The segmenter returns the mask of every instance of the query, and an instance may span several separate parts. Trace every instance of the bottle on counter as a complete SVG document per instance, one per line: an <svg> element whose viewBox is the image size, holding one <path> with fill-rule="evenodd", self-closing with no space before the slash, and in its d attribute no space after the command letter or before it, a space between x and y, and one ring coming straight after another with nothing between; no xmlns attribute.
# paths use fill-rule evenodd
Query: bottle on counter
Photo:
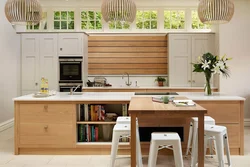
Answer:
<svg viewBox="0 0 250 167"><path fill-rule="evenodd" d="M40 88L40 92L43 93L44 93L45 79L43 76L41 79Z"/></svg>
<svg viewBox="0 0 250 167"><path fill-rule="evenodd" d="M48 94L49 92L49 90L48 79L45 79L44 92L44 93Z"/></svg>

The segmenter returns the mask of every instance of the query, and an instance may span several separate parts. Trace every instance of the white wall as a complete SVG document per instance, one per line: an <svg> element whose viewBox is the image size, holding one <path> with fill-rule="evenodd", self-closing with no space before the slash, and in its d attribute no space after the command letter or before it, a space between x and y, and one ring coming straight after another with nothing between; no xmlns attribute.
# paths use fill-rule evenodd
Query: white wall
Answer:
<svg viewBox="0 0 250 167"><path fill-rule="evenodd" d="M245 103L245 118L250 118L250 59L250 9L249 11L250 3L248 0L244 0L240 1L235 1L235 11L234 15L230 23L224 25L220 25L219 35L220 37L220 55L227 54L227 56L234 58L230 62L229 60L228 64L230 68L231 72L230 78L224 78L221 76L220 84L220 88L221 92L223 92L244 97L247 99Z"/></svg>
<svg viewBox="0 0 250 167"><path fill-rule="evenodd" d="M0 3L0 58L0 124L3 122L13 118L14 105L13 104L12 98L17 96L19 95L18 91L19 83L19 68L20 46L20 40L19 35L16 34L15 31L5 17L4 10L4 8L6 0L1 0Z"/></svg>

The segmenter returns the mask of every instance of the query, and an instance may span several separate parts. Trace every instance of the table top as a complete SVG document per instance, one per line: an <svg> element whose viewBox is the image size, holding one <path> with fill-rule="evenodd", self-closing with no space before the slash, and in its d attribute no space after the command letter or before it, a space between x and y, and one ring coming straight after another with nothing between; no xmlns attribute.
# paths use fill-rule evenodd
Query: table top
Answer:
<svg viewBox="0 0 250 167"><path fill-rule="evenodd" d="M207 110L199 105L197 104L194 106L184 106L178 107L174 105L174 104L170 102L167 104L156 102L152 101L152 97L132 97L130 103L129 107L129 111L130 113L135 112L174 112L178 112L178 113L187 111L190 112L200 112L207 113ZM177 97L179 98L174 98L177 99L188 99L185 97Z"/></svg>

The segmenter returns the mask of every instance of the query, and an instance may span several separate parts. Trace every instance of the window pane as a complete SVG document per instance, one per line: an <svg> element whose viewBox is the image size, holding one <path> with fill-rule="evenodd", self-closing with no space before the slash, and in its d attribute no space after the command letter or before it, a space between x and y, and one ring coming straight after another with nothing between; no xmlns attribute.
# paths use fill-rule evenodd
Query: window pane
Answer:
<svg viewBox="0 0 250 167"><path fill-rule="evenodd" d="M54 20L60 20L60 13L61 12L58 11L54 12Z"/></svg>
<svg viewBox="0 0 250 167"><path fill-rule="evenodd" d="M169 11L164 11L164 20L165 18L164 25L164 29L170 29L171 28L170 21L170 16L171 12Z"/></svg>
<svg viewBox="0 0 250 167"><path fill-rule="evenodd" d="M75 12L72 11L68 12L68 20L74 20L74 13Z"/></svg>
<svg viewBox="0 0 250 167"><path fill-rule="evenodd" d="M101 21L96 21L96 29L102 29L102 25Z"/></svg>
<svg viewBox="0 0 250 167"><path fill-rule="evenodd" d="M67 20L67 11L62 11L61 14L61 20Z"/></svg>
<svg viewBox="0 0 250 167"><path fill-rule="evenodd" d="M90 21L88 25L88 29L95 29L95 21Z"/></svg>
<svg viewBox="0 0 250 167"><path fill-rule="evenodd" d="M145 19L149 20L151 17L151 11L144 11L144 21Z"/></svg>
<svg viewBox="0 0 250 167"><path fill-rule="evenodd" d="M67 29L67 21L61 21L61 29Z"/></svg>
<svg viewBox="0 0 250 167"><path fill-rule="evenodd" d="M82 11L81 14L81 19L83 20L87 20L87 12L86 11Z"/></svg>
<svg viewBox="0 0 250 167"><path fill-rule="evenodd" d="M150 29L150 21L145 21L144 24L144 28L146 29Z"/></svg>
<svg viewBox="0 0 250 167"><path fill-rule="evenodd" d="M151 21L151 29L157 29L157 21Z"/></svg>
<svg viewBox="0 0 250 167"><path fill-rule="evenodd" d="M130 29L130 26L126 21L123 26L124 29Z"/></svg>
<svg viewBox="0 0 250 167"><path fill-rule="evenodd" d="M136 24L136 28L139 29L143 29L143 22L141 21L137 21Z"/></svg>
<svg viewBox="0 0 250 167"><path fill-rule="evenodd" d="M37 30L39 29L39 24L35 25L34 24L34 29Z"/></svg>
<svg viewBox="0 0 250 167"><path fill-rule="evenodd" d="M96 20L101 20L102 18L101 12L96 12Z"/></svg>
<svg viewBox="0 0 250 167"><path fill-rule="evenodd" d="M81 24L81 29L87 29L87 21L82 21Z"/></svg>
<svg viewBox="0 0 250 167"><path fill-rule="evenodd" d="M115 29L116 28L115 23L116 22L111 22L109 25L109 29Z"/></svg>
<svg viewBox="0 0 250 167"><path fill-rule="evenodd" d="M74 29L74 21L69 21L68 24L68 29Z"/></svg>
<svg viewBox="0 0 250 167"><path fill-rule="evenodd" d="M151 19L157 19L157 11L151 11Z"/></svg>
<svg viewBox="0 0 250 167"><path fill-rule="evenodd" d="M137 11L136 18L136 20L142 21L143 19L143 11Z"/></svg>
<svg viewBox="0 0 250 167"><path fill-rule="evenodd" d="M117 21L116 24L116 29L122 29L122 23L119 21Z"/></svg>
<svg viewBox="0 0 250 167"><path fill-rule="evenodd" d="M90 20L94 20L95 16L95 12L93 11L89 11L88 14L88 19Z"/></svg>
<svg viewBox="0 0 250 167"><path fill-rule="evenodd" d="M54 21L54 29L60 29L60 21Z"/></svg>

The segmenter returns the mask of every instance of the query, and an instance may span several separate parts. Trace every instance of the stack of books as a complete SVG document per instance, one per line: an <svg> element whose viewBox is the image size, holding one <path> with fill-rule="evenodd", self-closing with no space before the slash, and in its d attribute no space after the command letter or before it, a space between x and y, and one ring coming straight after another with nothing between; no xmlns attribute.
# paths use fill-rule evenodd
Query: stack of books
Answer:
<svg viewBox="0 0 250 167"><path fill-rule="evenodd" d="M183 107L188 106L195 106L195 103L191 100L173 100L173 104L176 106L180 107L181 106L185 106Z"/></svg>

